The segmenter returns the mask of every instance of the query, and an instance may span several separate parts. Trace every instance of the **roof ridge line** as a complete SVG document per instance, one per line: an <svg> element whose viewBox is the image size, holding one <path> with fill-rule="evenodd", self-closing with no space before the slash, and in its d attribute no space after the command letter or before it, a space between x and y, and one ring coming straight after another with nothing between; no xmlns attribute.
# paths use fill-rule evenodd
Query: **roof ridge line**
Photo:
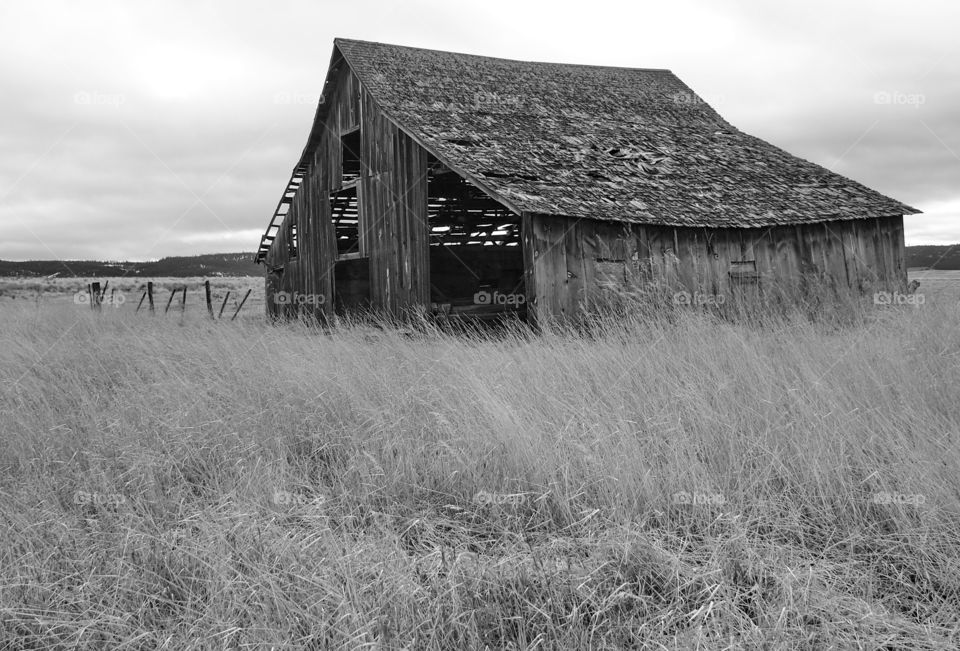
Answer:
<svg viewBox="0 0 960 651"><path fill-rule="evenodd" d="M335 37L334 44L345 43L354 43L368 45L374 45L405 49L472 57L483 59L501 61L512 63L547 65L584 68L594 68L620 70L632 70L648 72L661 72L673 74L673 70L666 68L620 66L593 64L556 62L557 61L540 61L525 59L516 59L454 51L404 45L359 39L354 39Z"/></svg>

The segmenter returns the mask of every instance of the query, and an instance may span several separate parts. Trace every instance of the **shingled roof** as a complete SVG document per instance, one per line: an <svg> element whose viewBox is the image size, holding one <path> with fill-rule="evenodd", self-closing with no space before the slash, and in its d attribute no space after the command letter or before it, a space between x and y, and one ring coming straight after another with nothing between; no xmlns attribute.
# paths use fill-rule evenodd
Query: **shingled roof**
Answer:
<svg viewBox="0 0 960 651"><path fill-rule="evenodd" d="M669 70L621 68L517 61L336 38L334 45L389 118L444 163L486 190L514 211L673 226L754 227L911 214L919 211L734 128Z"/></svg>

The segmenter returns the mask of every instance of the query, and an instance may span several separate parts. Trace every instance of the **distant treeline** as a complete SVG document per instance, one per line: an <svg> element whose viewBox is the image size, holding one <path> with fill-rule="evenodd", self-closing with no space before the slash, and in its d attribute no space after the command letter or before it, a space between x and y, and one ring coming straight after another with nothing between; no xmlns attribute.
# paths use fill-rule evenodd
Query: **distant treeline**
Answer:
<svg viewBox="0 0 960 651"><path fill-rule="evenodd" d="M227 253L190 256L167 257L151 262L58 261L0 261L0 276L35 277L57 275L61 277L114 277L118 276L151 277L256 276L263 275L263 268L253 263L253 253ZM906 246L907 263L909 268L923 267L941 270L960 270L960 245L944 246Z"/></svg>
<svg viewBox="0 0 960 651"><path fill-rule="evenodd" d="M929 245L925 246L912 246L906 247L906 252L908 267L924 267L939 270L960 270L960 244L956 245L942 246Z"/></svg>
<svg viewBox="0 0 960 651"><path fill-rule="evenodd" d="M188 256L166 257L156 261L146 262L66 261L0 261L0 276L38 277L56 274L60 277L106 277L129 276L137 277L258 276L263 275L263 268L253 263L253 253L228 253Z"/></svg>

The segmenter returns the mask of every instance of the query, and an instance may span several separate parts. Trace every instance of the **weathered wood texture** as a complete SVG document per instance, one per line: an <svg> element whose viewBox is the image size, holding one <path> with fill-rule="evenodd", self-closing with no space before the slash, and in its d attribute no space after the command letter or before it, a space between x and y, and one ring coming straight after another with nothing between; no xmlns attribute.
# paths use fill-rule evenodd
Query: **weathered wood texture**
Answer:
<svg viewBox="0 0 960 651"><path fill-rule="evenodd" d="M334 90L325 102L327 111L303 180L265 260L267 271L267 310L276 316L293 316L297 311L312 312L317 316L329 317L336 311L367 306L393 315L426 308L430 299L429 236L426 195L427 171L426 152L382 115L378 107L346 65L341 65L334 78ZM330 193L342 189L342 135L359 128L361 132L360 147L361 175L358 186L358 227L368 268L365 274L358 271L356 259L339 271L336 237L331 219ZM295 295L323 296L323 300L304 305L276 303L275 296L279 292ZM297 256L291 259L291 224L297 223ZM335 287L338 276L346 283L342 288Z"/></svg>
<svg viewBox="0 0 960 651"><path fill-rule="evenodd" d="M429 302L429 236L426 193L427 187L427 160L425 151L392 123L384 117L369 94L361 91L361 172L359 201L362 228L367 236L366 245L370 260L370 296L372 307L397 316L409 310L423 310Z"/></svg>
<svg viewBox="0 0 960 651"><path fill-rule="evenodd" d="M870 293L874 291L906 288L902 216L754 229L677 228L631 224L616 225L592 220L525 215L523 221L525 252L527 260L528 298L533 314L540 319L565 319L603 300L604 287L628 290L646 284L729 298L754 294L768 298L786 298L832 292Z"/></svg>

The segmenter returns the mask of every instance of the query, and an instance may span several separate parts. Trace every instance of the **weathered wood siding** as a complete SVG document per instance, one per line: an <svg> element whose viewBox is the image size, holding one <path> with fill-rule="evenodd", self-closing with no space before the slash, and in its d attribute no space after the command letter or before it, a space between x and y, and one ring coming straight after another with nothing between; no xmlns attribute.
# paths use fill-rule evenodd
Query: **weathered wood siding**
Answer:
<svg viewBox="0 0 960 651"><path fill-rule="evenodd" d="M289 317L297 311L296 306L278 305L273 298L278 291L324 297L320 305L305 305L298 309L326 317L333 315L335 303L351 308L366 306L391 314L425 309L429 302L429 231L427 221L427 156L425 151L384 117L375 102L346 64L341 63L332 92L325 102L327 111L303 180L266 258L268 313ZM329 194L342 186L342 135L359 127L361 131L361 177L357 186L359 230L367 253L368 273L358 273L358 260L341 260L342 270L337 269L337 242L331 218ZM297 222L299 247L296 259L290 259L290 222ZM336 277L362 280L336 288ZM283 269L279 279L270 271Z"/></svg>
<svg viewBox="0 0 960 651"><path fill-rule="evenodd" d="M361 131L361 150L360 209L367 224L367 239L370 262L370 297L372 307L394 315L410 310L425 309L430 300L429 233L427 211L427 155L422 148L383 116L368 93L361 91L363 125Z"/></svg>
<svg viewBox="0 0 960 651"><path fill-rule="evenodd" d="M902 216L853 221L838 221L808 225L753 229L678 228L623 224L526 214L522 220L526 263L528 302L536 319L564 319L590 307L593 301L603 300L603 286L629 288L648 283L689 292L731 298L750 293L762 294L765 298L852 291L861 293L905 288L906 279ZM756 278L745 282L730 275L735 262L737 268L756 269Z"/></svg>

